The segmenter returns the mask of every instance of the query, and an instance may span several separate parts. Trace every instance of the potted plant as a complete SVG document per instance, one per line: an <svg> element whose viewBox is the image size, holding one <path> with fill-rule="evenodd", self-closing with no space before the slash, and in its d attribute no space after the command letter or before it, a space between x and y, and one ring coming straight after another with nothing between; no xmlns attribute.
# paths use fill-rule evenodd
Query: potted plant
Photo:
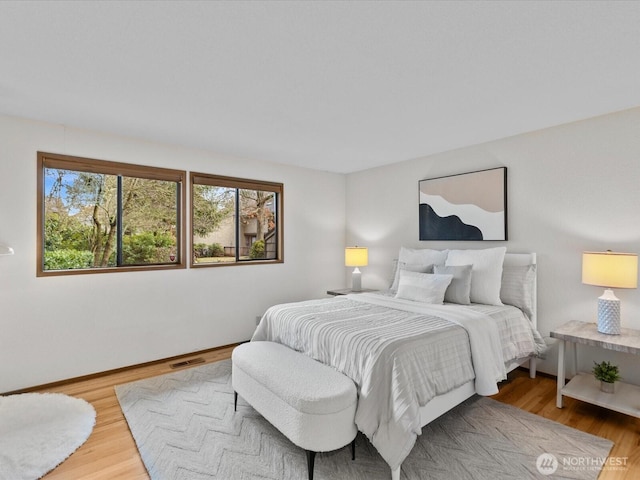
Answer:
<svg viewBox="0 0 640 480"><path fill-rule="evenodd" d="M603 361L600 363L594 362L593 373L596 379L600 380L601 384L601 391L608 393L614 393L615 389L615 382L621 379L620 378L619 369L617 365L613 365L607 361Z"/></svg>

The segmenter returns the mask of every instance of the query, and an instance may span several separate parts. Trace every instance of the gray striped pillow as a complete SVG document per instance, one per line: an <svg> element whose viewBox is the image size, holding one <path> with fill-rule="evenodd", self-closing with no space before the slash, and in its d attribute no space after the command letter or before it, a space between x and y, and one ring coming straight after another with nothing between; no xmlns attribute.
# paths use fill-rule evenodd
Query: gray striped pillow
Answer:
<svg viewBox="0 0 640 480"><path fill-rule="evenodd" d="M501 290L500 297L503 303L518 307L531 319L533 314L534 302L534 291L536 271L536 264L522 266L503 266Z"/></svg>

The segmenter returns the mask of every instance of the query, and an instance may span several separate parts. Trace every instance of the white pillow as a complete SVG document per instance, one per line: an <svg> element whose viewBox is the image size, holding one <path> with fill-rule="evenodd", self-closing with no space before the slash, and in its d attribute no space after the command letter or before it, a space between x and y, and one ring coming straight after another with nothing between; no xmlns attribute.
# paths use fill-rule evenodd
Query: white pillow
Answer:
<svg viewBox="0 0 640 480"><path fill-rule="evenodd" d="M434 304L442 304L446 290L450 283L453 277L452 275L440 275L419 273L405 270L401 270L397 293L395 298L404 299L420 302Z"/></svg>
<svg viewBox="0 0 640 480"><path fill-rule="evenodd" d="M419 249L414 249L403 247L401 247L399 252L398 261L408 264L435 265L444 265L447 257L447 250Z"/></svg>
<svg viewBox="0 0 640 480"><path fill-rule="evenodd" d="M438 265L434 267L434 274L449 274L453 276L452 281L445 293L445 301L451 303L463 304L465 305L470 304L470 296L472 272L472 265L456 266L442 266Z"/></svg>
<svg viewBox="0 0 640 480"><path fill-rule="evenodd" d="M398 287L399 278L401 270L405 270L414 272L425 273L433 273L434 266L430 264L429 265L415 264L408 264L404 262L397 262L396 268L395 275L394 279L390 288L391 291L396 292Z"/></svg>
<svg viewBox="0 0 640 480"><path fill-rule="evenodd" d="M472 265L472 269L470 299L472 303L477 303L493 305L503 305L500 295L503 265L506 247L493 248L477 250L449 250L446 262L446 266L465 265Z"/></svg>

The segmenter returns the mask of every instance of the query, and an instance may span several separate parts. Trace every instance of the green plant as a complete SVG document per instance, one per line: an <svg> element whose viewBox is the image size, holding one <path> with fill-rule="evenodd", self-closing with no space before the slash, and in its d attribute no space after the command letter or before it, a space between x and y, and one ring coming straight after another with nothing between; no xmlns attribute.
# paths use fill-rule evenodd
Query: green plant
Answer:
<svg viewBox="0 0 640 480"><path fill-rule="evenodd" d="M214 243L209 246L210 251L210 255L213 257L223 257L224 255L224 249L222 245L218 243Z"/></svg>
<svg viewBox="0 0 640 480"><path fill-rule="evenodd" d="M89 251L81 251L66 249L62 250L44 251L44 270L54 270L77 269L87 268L91 267L93 259L93 254Z"/></svg>
<svg viewBox="0 0 640 480"><path fill-rule="evenodd" d="M136 235L125 235L123 239L123 244L122 248L123 256L123 262L130 265L137 264L160 263L168 261L168 251L174 244L174 239L169 235L164 233L144 232Z"/></svg>
<svg viewBox="0 0 640 480"><path fill-rule="evenodd" d="M610 362L604 361L598 364L598 363L594 361L594 367L592 372L597 379L607 383L613 383L621 378L619 371L619 367L616 365L612 365Z"/></svg>
<svg viewBox="0 0 640 480"><path fill-rule="evenodd" d="M250 258L253 259L259 259L264 258L265 254L265 241L263 240L258 240L252 244L250 252Z"/></svg>
<svg viewBox="0 0 640 480"><path fill-rule="evenodd" d="M204 243L197 243L193 245L193 253L196 258L199 258L208 256L207 245Z"/></svg>
<svg viewBox="0 0 640 480"><path fill-rule="evenodd" d="M193 245L193 251L196 258L220 257L224 257L224 247L218 243L214 243L209 245L204 243L197 243Z"/></svg>

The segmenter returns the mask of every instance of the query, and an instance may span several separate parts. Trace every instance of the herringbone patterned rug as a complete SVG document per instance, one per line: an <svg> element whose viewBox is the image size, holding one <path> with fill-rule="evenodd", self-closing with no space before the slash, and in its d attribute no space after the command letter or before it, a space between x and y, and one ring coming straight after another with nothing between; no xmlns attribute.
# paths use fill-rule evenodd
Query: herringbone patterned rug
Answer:
<svg viewBox="0 0 640 480"><path fill-rule="evenodd" d="M308 477L305 453L292 444L247 404L240 399L238 411L234 413L230 359L116 387L116 393L143 460L152 480L247 480L251 479L304 480ZM444 479L448 480L556 478L595 479L613 444L607 440L584 433L487 398L473 397L425 427L415 447L402 466L402 480ZM357 439L356 460L352 462L349 448L318 455L315 464L315 480L389 480L391 471L364 436L359 434ZM556 473L547 476L540 473L536 462L547 475L553 467L553 457L538 457L545 453L554 455L558 462Z"/></svg>

